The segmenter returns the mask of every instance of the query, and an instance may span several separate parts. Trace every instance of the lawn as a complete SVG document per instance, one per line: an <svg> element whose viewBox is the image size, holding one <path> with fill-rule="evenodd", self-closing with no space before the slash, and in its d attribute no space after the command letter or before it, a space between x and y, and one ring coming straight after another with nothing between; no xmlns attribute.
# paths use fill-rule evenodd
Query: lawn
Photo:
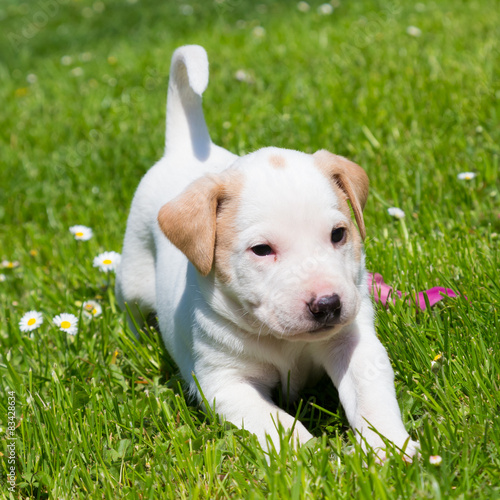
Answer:
<svg viewBox="0 0 500 500"><path fill-rule="evenodd" d="M240 498L244 499L391 498L498 498L500 494L500 275L499 271L500 195L499 170L500 146L500 9L497 1L334 1L332 10L318 2L270 1L43 0L34 2L3 0L0 6L0 148L1 152L0 213L0 498ZM398 398L407 430L421 443L421 457L409 465L396 455L380 465L356 446L334 389L326 380L289 407L316 437L297 452L286 445L267 460L253 436L203 412L184 396L176 369L153 329L136 341L114 299L114 275L93 266L94 257L105 251L120 251L130 202L140 178L163 153L166 91L171 54L176 47L188 43L202 44L209 54L211 79L204 97L206 119L214 142L240 155L270 145L311 152L324 148L352 159L367 169L372 189L365 212L367 266L400 291L411 294L440 284L461 293L421 312L404 300L377 309L377 331L394 365ZM61 332L52 319L63 312L79 317L77 335ZM31 309L43 313L43 323L32 332L21 332L18 321ZM78 242L68 228L78 223L91 227L93 238ZM82 303L91 299L99 302L103 313L89 320L82 311ZM407 215L401 220L387 214L388 207L400 207ZM474 172L470 179L458 178L462 172ZM16 484L8 481L13 466Z"/></svg>

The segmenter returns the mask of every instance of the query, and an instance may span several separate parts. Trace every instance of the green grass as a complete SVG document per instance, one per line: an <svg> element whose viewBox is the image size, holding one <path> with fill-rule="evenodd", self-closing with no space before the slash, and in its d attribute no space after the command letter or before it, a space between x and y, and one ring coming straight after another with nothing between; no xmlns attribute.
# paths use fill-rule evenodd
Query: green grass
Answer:
<svg viewBox="0 0 500 500"><path fill-rule="evenodd" d="M317 14L317 1L306 14L299 11L295 2L189 1L193 15L181 15L178 2L89 0L22 3L4 0L0 6L0 128L0 258L19 262L18 268L0 270L0 356L1 498L363 498L491 498L500 496L500 369L499 326L500 284L498 242L500 230L499 135L499 3L485 0L412 3L400 1L342 1L330 17ZM327 381L305 395L300 405L290 407L317 437L296 453L286 445L267 462L254 437L204 414L184 397L178 376L155 331L136 342L114 302L113 281L91 266L93 257L103 250L120 251L130 201L141 176L162 154L164 142L164 109L170 57L175 47L196 42L208 49L212 77L205 98L206 117L214 142L240 154L271 144L311 152L323 148L347 156L365 167L371 179L371 195L365 212L367 265L400 290L410 292L442 284L468 296L447 300L420 314L403 301L377 311L377 329L395 367L398 397L406 426L422 446L421 458L408 466L397 456L378 466L355 446L335 391ZM50 318L64 311L79 315L82 301L93 298L102 302L103 315L90 321L81 316L77 336L68 338L53 325ZM10 391L15 392L16 482L14 493L8 491L7 407ZM45 323L31 335L19 332L18 321L31 308L43 312ZM77 243L67 229L75 223L93 227L93 239ZM399 206L407 213L403 224L386 214L389 206ZM458 181L457 173L474 170L478 175L471 181ZM238 82L233 75L243 68L252 82ZM432 372L431 362L440 353L445 361ZM418 26L421 37L407 35L407 26ZM429 464L429 455L441 455L442 465ZM266 29L263 37L254 36L257 25Z"/></svg>

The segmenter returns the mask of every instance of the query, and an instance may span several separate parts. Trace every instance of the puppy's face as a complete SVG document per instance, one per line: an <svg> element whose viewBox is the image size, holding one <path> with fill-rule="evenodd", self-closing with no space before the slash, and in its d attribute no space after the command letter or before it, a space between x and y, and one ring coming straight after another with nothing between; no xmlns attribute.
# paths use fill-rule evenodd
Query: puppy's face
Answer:
<svg viewBox="0 0 500 500"><path fill-rule="evenodd" d="M273 335L280 338L307 340L324 339L352 321L358 312L360 300L358 288L363 268L361 238L365 234L362 213L368 190L368 179L361 168L345 159L324 151L312 155L274 148L266 148L239 159L234 166L218 176L203 177L187 188L180 196L163 206L158 218L160 226L165 234L190 260L204 278L201 282L205 296L213 309L246 331L261 335ZM352 221L348 198L354 212L359 230Z"/></svg>

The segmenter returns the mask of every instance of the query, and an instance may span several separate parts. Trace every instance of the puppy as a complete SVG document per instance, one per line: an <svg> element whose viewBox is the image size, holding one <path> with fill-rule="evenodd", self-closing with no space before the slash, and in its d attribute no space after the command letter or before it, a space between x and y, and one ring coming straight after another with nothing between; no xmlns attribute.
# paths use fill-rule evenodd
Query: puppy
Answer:
<svg viewBox="0 0 500 500"><path fill-rule="evenodd" d="M305 427L271 401L271 390L280 383L293 398L306 384L317 380L326 372L336 387L345 413L359 440L376 449L383 459L384 436L411 457L418 449L403 426L395 394L393 369L374 329L374 315L368 291L362 241L366 235L362 212L368 196L368 179L363 169L349 160L323 150L311 155L296 151L267 147L240 158L211 142L202 110L201 96L208 83L208 60L203 47L187 45L176 50L172 58L167 105L166 151L164 157L145 174L134 197L125 234L121 265L117 274L116 295L123 309L126 303L138 326L151 313L156 311L163 340L193 395L201 399L193 374L206 400L227 420L256 434L265 448L267 434L279 448L278 424L291 431L295 444L306 443L312 436Z"/></svg>

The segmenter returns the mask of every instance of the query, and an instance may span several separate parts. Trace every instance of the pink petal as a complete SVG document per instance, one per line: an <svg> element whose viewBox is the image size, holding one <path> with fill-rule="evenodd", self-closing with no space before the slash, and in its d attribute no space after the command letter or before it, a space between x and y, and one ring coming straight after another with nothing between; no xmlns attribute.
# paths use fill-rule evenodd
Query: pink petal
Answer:
<svg viewBox="0 0 500 500"><path fill-rule="evenodd" d="M403 295L402 292L393 290L393 288L385 283L383 277L378 273L368 273L368 285L371 292L374 295L375 301L380 302L386 307L388 300L396 301L395 293L400 299ZM442 287L434 287L430 289L423 291L417 293L415 300L417 304L422 311L427 307L424 294L427 295L428 301L431 307L441 300L446 296L451 297L456 297L459 295L451 289ZM408 299L408 303L412 303L412 299Z"/></svg>
<svg viewBox="0 0 500 500"><path fill-rule="evenodd" d="M368 273L368 285L370 290L373 294L376 301L381 302L385 306L390 299L394 289L385 283L382 276L378 273ZM401 291L395 291L400 298L402 295ZM392 297L392 301L395 302L395 297Z"/></svg>

